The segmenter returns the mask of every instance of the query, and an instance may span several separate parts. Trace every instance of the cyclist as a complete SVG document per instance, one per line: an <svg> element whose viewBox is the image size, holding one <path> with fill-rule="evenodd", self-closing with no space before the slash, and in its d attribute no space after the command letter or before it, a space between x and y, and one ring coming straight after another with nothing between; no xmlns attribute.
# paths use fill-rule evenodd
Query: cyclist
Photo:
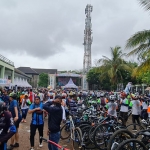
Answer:
<svg viewBox="0 0 150 150"><path fill-rule="evenodd" d="M122 117L123 121L123 125L126 126L126 123L128 119L128 114L129 100L128 101L127 96L125 92L122 92L120 96L121 100L120 101L121 106L120 111L120 116Z"/></svg>
<svg viewBox="0 0 150 150"><path fill-rule="evenodd" d="M112 116L116 118L117 116L117 112L116 111L117 107L117 103L115 101L115 97L112 95L111 94L109 101L111 101L107 104L108 110L108 116Z"/></svg>
<svg viewBox="0 0 150 150"><path fill-rule="evenodd" d="M6 144L9 139L14 135L16 131L16 127L14 126L14 122L12 117L11 115L7 110L7 109L2 101L0 101L0 150L7 150L7 146ZM9 133L8 131L9 129Z"/></svg>
<svg viewBox="0 0 150 150"><path fill-rule="evenodd" d="M43 104L44 103L40 102L40 98L41 97L37 96L36 95L34 103L31 104L28 112L30 114L32 114L32 118L30 128L30 139L31 149L29 150L34 150L34 138L36 131L37 128L39 132L39 136L42 137L43 137L43 130L44 126L43 115ZM43 148L42 141L39 137L39 145L40 149L42 146Z"/></svg>

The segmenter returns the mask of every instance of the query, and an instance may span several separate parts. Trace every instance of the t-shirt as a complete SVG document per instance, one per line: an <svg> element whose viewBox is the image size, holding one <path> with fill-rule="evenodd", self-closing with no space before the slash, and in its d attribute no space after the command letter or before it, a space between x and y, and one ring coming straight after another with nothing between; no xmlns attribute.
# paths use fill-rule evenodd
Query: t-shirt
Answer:
<svg viewBox="0 0 150 150"><path fill-rule="evenodd" d="M34 112L33 111L32 116L31 124L38 125L44 124L43 117L43 111L42 113L38 113ZM32 105L31 103L29 110L32 110L39 107L41 108L42 111L43 109L43 103L41 103L38 105L37 106L34 102Z"/></svg>
<svg viewBox="0 0 150 150"><path fill-rule="evenodd" d="M123 112L128 112L128 106L121 105L120 111ZM125 98L123 101L121 98L121 103L123 104L127 104L128 100L128 99Z"/></svg>
<svg viewBox="0 0 150 150"><path fill-rule="evenodd" d="M148 105L146 102L143 102L142 105L143 109L146 109L147 111Z"/></svg>
<svg viewBox="0 0 150 150"><path fill-rule="evenodd" d="M17 117L16 116L14 107L15 108L16 106L18 110L18 117L20 120L21 116L19 106L17 101L16 100L12 100L10 103L9 108L10 113L11 112L13 118Z"/></svg>
<svg viewBox="0 0 150 150"><path fill-rule="evenodd" d="M44 94L43 93L39 93L40 100L43 101L44 97Z"/></svg>
<svg viewBox="0 0 150 150"><path fill-rule="evenodd" d="M22 99L22 102L21 109L28 109L29 108L26 104L25 102L25 105L24 102L25 100L26 99ZM25 101L30 104L31 103L29 99L28 99ZM23 107L23 103L24 105Z"/></svg>
<svg viewBox="0 0 150 150"><path fill-rule="evenodd" d="M135 115L140 115L141 111L140 102L139 100L133 100L130 102L130 106L132 106L132 114Z"/></svg>
<svg viewBox="0 0 150 150"><path fill-rule="evenodd" d="M114 116L117 117L116 108L117 110L117 103L115 102L109 102L108 105L108 115Z"/></svg>

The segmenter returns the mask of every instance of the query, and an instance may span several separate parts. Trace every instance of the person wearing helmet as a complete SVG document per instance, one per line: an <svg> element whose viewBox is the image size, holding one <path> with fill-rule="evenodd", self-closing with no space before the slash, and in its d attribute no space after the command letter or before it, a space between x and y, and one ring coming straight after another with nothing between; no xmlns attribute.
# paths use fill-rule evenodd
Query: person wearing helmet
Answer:
<svg viewBox="0 0 150 150"><path fill-rule="evenodd" d="M14 123L16 127L16 131L15 135L11 138L11 143L9 148L6 149L10 150L15 147L19 147L19 135L18 131L19 125L22 119L20 112L19 106L17 100L16 101L17 95L14 93L10 93L9 96L10 104L8 109L11 113L14 120Z"/></svg>
<svg viewBox="0 0 150 150"><path fill-rule="evenodd" d="M14 124L14 122L12 116L7 110L6 106L1 100L0 102L0 150L7 150L7 142L16 132L16 128ZM8 131L9 129L9 133Z"/></svg>
<svg viewBox="0 0 150 150"><path fill-rule="evenodd" d="M127 97L126 93L124 91L123 94L122 92L120 96L121 100L120 102L121 106L120 111L120 116L122 117L123 121L123 125L126 126L126 123L128 119L128 114L129 100L125 97Z"/></svg>
<svg viewBox="0 0 150 150"><path fill-rule="evenodd" d="M117 103L115 101L115 97L111 96L110 97L108 105L107 103L108 112L108 116L112 116L116 118L117 116L117 112L116 111L117 107Z"/></svg>

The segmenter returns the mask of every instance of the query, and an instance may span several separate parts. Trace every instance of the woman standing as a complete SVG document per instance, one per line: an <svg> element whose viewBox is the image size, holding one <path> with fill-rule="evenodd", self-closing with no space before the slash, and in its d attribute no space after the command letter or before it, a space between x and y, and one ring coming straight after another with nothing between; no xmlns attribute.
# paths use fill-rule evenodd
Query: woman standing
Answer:
<svg viewBox="0 0 150 150"><path fill-rule="evenodd" d="M22 123L26 123L26 118L29 107L28 107L31 103L29 99L27 93L24 97L24 99L22 99L21 112L22 110Z"/></svg>
<svg viewBox="0 0 150 150"><path fill-rule="evenodd" d="M11 113L15 123L16 128L16 132L15 134L11 139L11 143L9 148L6 149L10 150L13 149L15 147L19 147L19 136L18 131L19 125L21 121L22 118L20 113L19 106L17 100L16 101L17 95L14 93L10 93L9 98L10 101L9 110Z"/></svg>
<svg viewBox="0 0 150 150"><path fill-rule="evenodd" d="M41 141L40 137L43 137L43 129L44 125L43 116L43 104L44 103L40 102L40 98L41 97L37 96L36 95L34 103L31 104L28 112L30 114L32 114L32 118L30 126L30 139L31 149L29 150L34 150L34 137L36 133L36 129L38 129L39 133L39 147L40 147L44 146L42 144L42 139Z"/></svg>

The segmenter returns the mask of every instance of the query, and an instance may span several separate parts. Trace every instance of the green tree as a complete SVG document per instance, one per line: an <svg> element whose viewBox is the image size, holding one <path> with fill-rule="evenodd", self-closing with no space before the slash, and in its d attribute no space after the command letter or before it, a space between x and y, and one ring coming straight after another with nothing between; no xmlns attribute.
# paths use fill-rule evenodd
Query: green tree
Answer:
<svg viewBox="0 0 150 150"><path fill-rule="evenodd" d="M150 61L150 56L149 58L150 54L150 30L143 30L145 31L140 31L131 36L127 41L126 46L127 49L132 49L129 53L128 55L131 56L129 55L134 55L134 54L138 56L138 58L141 62L140 66L139 67L140 70L141 68L149 65ZM139 0L140 4L147 10L150 10L150 1L148 0Z"/></svg>
<svg viewBox="0 0 150 150"><path fill-rule="evenodd" d="M103 73L101 75L101 79L104 79L109 78L112 85L113 90L116 87L117 83L122 83L123 81L122 70L126 70L130 72L131 70L130 66L127 63L122 57L126 55L121 51L121 47L116 46L115 48L111 48L110 50L111 56L111 58L109 58L105 56L103 56L103 58L99 60L100 65Z"/></svg>
<svg viewBox="0 0 150 150"><path fill-rule="evenodd" d="M47 87L48 85L48 74L44 73L41 73L39 76L39 82L38 83L39 87Z"/></svg>

